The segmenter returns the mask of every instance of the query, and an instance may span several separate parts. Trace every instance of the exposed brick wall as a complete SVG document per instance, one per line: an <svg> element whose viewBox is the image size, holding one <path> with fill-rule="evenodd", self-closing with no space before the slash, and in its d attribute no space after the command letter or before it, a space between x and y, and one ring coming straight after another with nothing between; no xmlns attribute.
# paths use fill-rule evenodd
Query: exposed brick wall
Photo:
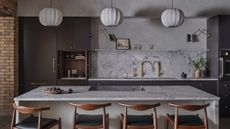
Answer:
<svg viewBox="0 0 230 129"><path fill-rule="evenodd" d="M14 94L15 96L16 82L16 61L16 43L15 24L16 26L15 21L16 21L14 17L0 17L0 115L6 115L6 112L7 114L10 108L11 110Z"/></svg>

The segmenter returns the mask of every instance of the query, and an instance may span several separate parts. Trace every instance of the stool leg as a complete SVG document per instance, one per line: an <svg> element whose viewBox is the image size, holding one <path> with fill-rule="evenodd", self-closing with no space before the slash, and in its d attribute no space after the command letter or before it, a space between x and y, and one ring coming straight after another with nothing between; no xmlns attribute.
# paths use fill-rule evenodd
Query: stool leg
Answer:
<svg viewBox="0 0 230 129"><path fill-rule="evenodd" d="M59 118L58 129L62 129L61 118Z"/></svg>
<svg viewBox="0 0 230 129"><path fill-rule="evenodd" d="M165 129L168 129L169 123L169 122L166 116L165 117Z"/></svg>

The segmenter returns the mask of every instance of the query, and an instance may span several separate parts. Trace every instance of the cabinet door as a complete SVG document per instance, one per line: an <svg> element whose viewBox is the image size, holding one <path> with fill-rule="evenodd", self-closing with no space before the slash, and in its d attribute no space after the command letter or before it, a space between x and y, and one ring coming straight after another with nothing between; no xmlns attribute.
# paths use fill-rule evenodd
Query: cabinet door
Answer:
<svg viewBox="0 0 230 129"><path fill-rule="evenodd" d="M217 81L198 81L194 82L191 82L191 85L196 88L200 89L214 95L217 95Z"/></svg>
<svg viewBox="0 0 230 129"><path fill-rule="evenodd" d="M219 41L220 49L229 49L230 47L230 42L229 44L230 39L229 35L230 31L230 23L229 25L230 21L230 16L220 16L219 21Z"/></svg>
<svg viewBox="0 0 230 129"><path fill-rule="evenodd" d="M77 44L73 41L73 19L75 18L64 18L61 24L57 28L57 49L60 50L66 51L71 50L75 48L76 48Z"/></svg>
<svg viewBox="0 0 230 129"><path fill-rule="evenodd" d="M230 115L230 82L221 82L219 88L220 104L220 114L223 115Z"/></svg>
<svg viewBox="0 0 230 129"><path fill-rule="evenodd" d="M56 55L56 31L54 27L45 27L40 24L38 18L23 18L23 25L21 26L20 33L24 33L22 34L23 40L22 38L23 43L23 47L24 67L24 74L25 80L39 80L43 81L47 80L56 82L56 71L55 67Z"/></svg>
<svg viewBox="0 0 230 129"><path fill-rule="evenodd" d="M75 18L74 20L74 24L73 29L74 27L73 37L74 43L78 44L77 45L76 48L79 49L90 49L90 34L91 30L89 29L91 29L90 25L91 27L90 19L88 18Z"/></svg>

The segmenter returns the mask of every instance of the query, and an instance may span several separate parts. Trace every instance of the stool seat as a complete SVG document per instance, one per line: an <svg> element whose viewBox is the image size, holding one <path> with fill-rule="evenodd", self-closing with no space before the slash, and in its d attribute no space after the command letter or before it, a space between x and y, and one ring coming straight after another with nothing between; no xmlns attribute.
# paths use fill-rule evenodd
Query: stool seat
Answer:
<svg viewBox="0 0 230 129"><path fill-rule="evenodd" d="M149 125L153 125L153 116L151 115L127 115L127 124L129 125L142 126ZM122 118L123 120L124 118L124 114L121 114Z"/></svg>
<svg viewBox="0 0 230 129"><path fill-rule="evenodd" d="M201 118L197 115L178 115L178 124L182 126L197 126L204 125L204 123ZM168 116L171 121L174 122L175 116L176 115L170 115Z"/></svg>
<svg viewBox="0 0 230 129"><path fill-rule="evenodd" d="M195 105L193 104L179 104L169 103L169 105L175 108L175 115L169 115L168 112L165 116L165 129L167 129L169 128L169 124L172 125L173 129L181 129L179 128L188 129L209 129L208 122L207 110L206 108L210 105L208 104ZM203 110L203 120L198 116L200 115L179 115L179 109L191 112L198 112L199 110Z"/></svg>
<svg viewBox="0 0 230 129"><path fill-rule="evenodd" d="M85 126L93 126L102 125L103 123L103 115L92 115L84 114L80 114L76 116L77 120L76 118L76 122L78 125Z"/></svg>
<svg viewBox="0 0 230 129"><path fill-rule="evenodd" d="M61 122L61 118L57 119L45 118L43 118L42 112L51 109L48 107L33 107L17 106L14 102L13 104L13 112L11 124L11 129L50 129L54 127L54 126L58 126L58 129L61 129L62 127ZM16 123L16 118L18 114L30 115L30 116ZM39 114L36 116L34 116L34 114Z"/></svg>
<svg viewBox="0 0 230 129"><path fill-rule="evenodd" d="M70 105L74 107L73 120L73 124L72 129L109 129L109 114L106 113L106 107L111 106L111 103L99 104L94 104L86 103L82 104L76 103L70 103ZM102 114L79 114L77 111L78 108L83 110L90 111L96 110L98 109L102 109Z"/></svg>
<svg viewBox="0 0 230 129"><path fill-rule="evenodd" d="M16 128L29 129L38 129L38 117L32 116L26 118L20 122L16 124ZM40 119L42 120L42 126L41 124L42 129L48 129L46 128L53 124L59 121L55 119L44 118Z"/></svg>

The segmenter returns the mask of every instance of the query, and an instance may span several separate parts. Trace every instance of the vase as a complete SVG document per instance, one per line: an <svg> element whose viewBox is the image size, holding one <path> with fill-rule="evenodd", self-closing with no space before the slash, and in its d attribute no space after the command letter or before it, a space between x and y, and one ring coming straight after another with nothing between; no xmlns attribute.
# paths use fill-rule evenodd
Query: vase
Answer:
<svg viewBox="0 0 230 129"><path fill-rule="evenodd" d="M200 78L201 71L199 70L201 69L198 69L194 70L194 76L193 74L194 78Z"/></svg>

